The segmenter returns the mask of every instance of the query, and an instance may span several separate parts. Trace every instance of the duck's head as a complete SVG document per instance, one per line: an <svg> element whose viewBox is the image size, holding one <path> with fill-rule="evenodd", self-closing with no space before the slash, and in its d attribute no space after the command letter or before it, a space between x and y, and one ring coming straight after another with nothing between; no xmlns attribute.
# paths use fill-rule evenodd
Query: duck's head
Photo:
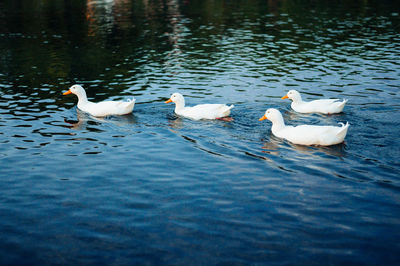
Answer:
<svg viewBox="0 0 400 266"><path fill-rule="evenodd" d="M299 92L295 90L290 90L286 95L281 98L282 99L291 99L293 101L298 101L300 100L301 102L301 96Z"/></svg>
<svg viewBox="0 0 400 266"><path fill-rule="evenodd" d="M63 95L66 95L71 94L71 93L79 96L80 95L86 95L85 91L82 86L78 85L74 85L70 87L68 91L63 93Z"/></svg>
<svg viewBox="0 0 400 266"><path fill-rule="evenodd" d="M271 121L272 122L279 121L283 119L281 114L280 111L274 108L268 108L265 113L259 120L260 121L267 119Z"/></svg>
<svg viewBox="0 0 400 266"><path fill-rule="evenodd" d="M169 103L174 102L176 104L180 103L184 103L184 97L179 93L173 93L170 98L169 100L165 101L165 103Z"/></svg>

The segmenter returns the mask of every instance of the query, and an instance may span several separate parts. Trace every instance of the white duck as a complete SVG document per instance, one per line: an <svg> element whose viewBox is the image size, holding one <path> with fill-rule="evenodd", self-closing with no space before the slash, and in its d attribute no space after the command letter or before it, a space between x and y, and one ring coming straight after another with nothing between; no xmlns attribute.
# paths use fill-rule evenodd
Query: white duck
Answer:
<svg viewBox="0 0 400 266"><path fill-rule="evenodd" d="M78 85L72 85L67 92L63 93L63 95L74 94L78 96L78 102L77 107L81 110L90 114L96 117L102 117L112 115L123 115L131 113L134 107L135 103L135 98L130 99L127 101L106 101L95 103L88 101L86 93L82 86Z"/></svg>
<svg viewBox="0 0 400 266"><path fill-rule="evenodd" d="M202 104L191 107L185 107L185 101L183 96L179 93L175 93L171 95L170 99L165 102L166 103L174 102L176 106L175 107L175 113L182 116L196 120L205 119L217 119L229 116L230 115L230 111L234 106L232 105L228 106L224 104Z"/></svg>
<svg viewBox="0 0 400 266"><path fill-rule="evenodd" d="M288 98L292 100L291 106L294 111L301 113L317 113L328 114L341 113L347 101L346 99L342 101L338 99L323 99L311 101L309 102L303 101L299 92L295 90L290 90L286 95L281 98L286 99Z"/></svg>
<svg viewBox="0 0 400 266"><path fill-rule="evenodd" d="M349 125L347 122L345 126L342 122L340 127L336 126L328 126L306 125L300 125L295 127L291 126L286 126L283 118L281 113L276 109L270 107L265 113L259 120L260 121L267 119L272 122L272 133L276 136L287 140L295 144L306 145L315 145L326 146L338 144L343 142L348 130Z"/></svg>

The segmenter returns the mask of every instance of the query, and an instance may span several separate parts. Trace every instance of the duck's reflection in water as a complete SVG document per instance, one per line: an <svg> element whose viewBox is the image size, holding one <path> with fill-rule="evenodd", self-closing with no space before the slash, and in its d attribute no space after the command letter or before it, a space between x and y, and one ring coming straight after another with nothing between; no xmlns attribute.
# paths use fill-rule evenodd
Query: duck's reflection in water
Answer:
<svg viewBox="0 0 400 266"><path fill-rule="evenodd" d="M132 124L136 124L137 120L134 114L123 115L119 116L96 117L95 117L88 114L78 109L77 110L77 120L73 120L65 119L63 120L69 125L66 127L76 130L102 131L100 129L96 129L94 126L100 123L109 123L116 126L121 127Z"/></svg>
<svg viewBox="0 0 400 266"><path fill-rule="evenodd" d="M168 124L171 129L176 130L183 129L184 127L184 123L183 118L178 116L172 117L172 114L171 117L168 117Z"/></svg>
<svg viewBox="0 0 400 266"><path fill-rule="evenodd" d="M329 146L307 146L292 144L290 144L291 146L292 147L298 151L299 151L304 154L317 156L319 152L320 153L324 153L325 155L337 157L344 157L346 153L345 150L345 145L346 144L342 143L340 144Z"/></svg>
<svg viewBox="0 0 400 266"><path fill-rule="evenodd" d="M284 148L287 151L288 147L285 148L285 142L291 150L299 152L305 155L314 156L321 156L318 154L323 153L329 156L340 157L344 157L346 154L346 147L345 143L341 143L336 145L328 146L309 146L294 144L276 137L271 134L270 141L263 144L262 148L262 152L269 154L278 155L280 149Z"/></svg>

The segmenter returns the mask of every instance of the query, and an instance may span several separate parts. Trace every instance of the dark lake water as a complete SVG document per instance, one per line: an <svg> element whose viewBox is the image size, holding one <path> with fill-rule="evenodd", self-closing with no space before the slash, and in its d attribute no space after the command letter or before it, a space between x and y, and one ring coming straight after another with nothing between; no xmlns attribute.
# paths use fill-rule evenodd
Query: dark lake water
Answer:
<svg viewBox="0 0 400 266"><path fill-rule="evenodd" d="M400 5L398 1L235 1L189 0L19 1L0 1L0 264L111 264L120 265L143 264L205 265L282 264L369 264L394 265L400 262L400 92ZM271 122L258 120L270 106L282 111L287 124L335 125L348 120L350 127L344 144L327 147L309 147L293 145L271 135ZM119 117L94 118L76 109L76 96L61 96L74 83L85 87L90 100L121 99L133 96L138 99L133 114ZM178 117L173 113L174 105L164 103L174 91L185 95L187 104L212 103L234 104L233 121L195 121ZM298 114L290 109L290 101L280 99L290 88L302 91L304 99L331 98L349 99L344 112L336 115Z"/></svg>

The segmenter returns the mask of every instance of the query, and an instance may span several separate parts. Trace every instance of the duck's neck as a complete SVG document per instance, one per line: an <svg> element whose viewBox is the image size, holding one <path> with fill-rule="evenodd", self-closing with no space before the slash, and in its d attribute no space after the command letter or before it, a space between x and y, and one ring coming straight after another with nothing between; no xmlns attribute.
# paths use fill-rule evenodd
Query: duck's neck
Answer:
<svg viewBox="0 0 400 266"><path fill-rule="evenodd" d="M285 124L284 120L282 116L278 117L272 121L270 122L272 122L272 126L271 128L272 132L276 135L276 133L283 129L284 127L285 129Z"/></svg>
<svg viewBox="0 0 400 266"><path fill-rule="evenodd" d="M295 103L302 103L303 101L301 95L298 95L291 100Z"/></svg>
<svg viewBox="0 0 400 266"><path fill-rule="evenodd" d="M83 105L84 104L88 103L88 101L87 96L85 91L83 91L79 92L78 94L76 94L78 98L78 107Z"/></svg>
<svg viewBox="0 0 400 266"><path fill-rule="evenodd" d="M175 112L182 110L185 106L185 102L184 100L180 100L180 101L175 102Z"/></svg>

